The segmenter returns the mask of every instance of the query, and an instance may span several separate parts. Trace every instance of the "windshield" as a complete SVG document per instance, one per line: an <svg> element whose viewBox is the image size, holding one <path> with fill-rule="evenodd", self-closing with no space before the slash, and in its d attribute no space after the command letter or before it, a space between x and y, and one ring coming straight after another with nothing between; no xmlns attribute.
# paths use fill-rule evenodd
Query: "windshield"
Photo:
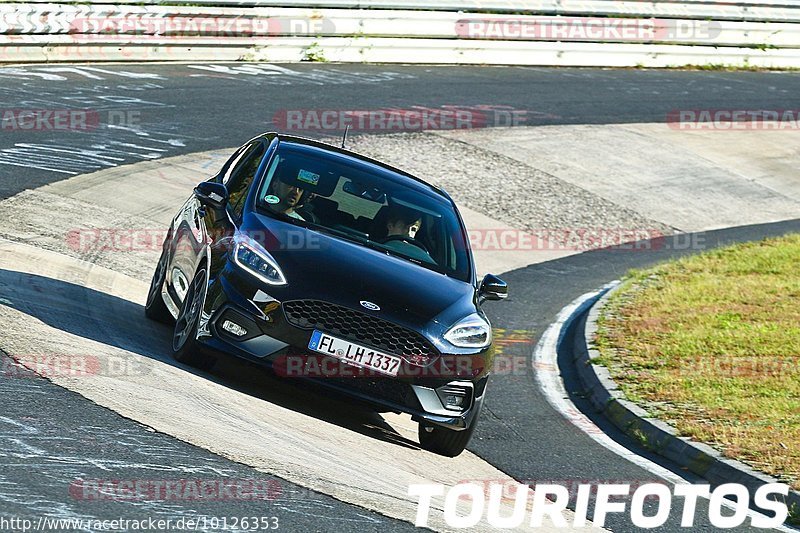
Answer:
<svg viewBox="0 0 800 533"><path fill-rule="evenodd" d="M423 267L469 282L469 259L462 229L452 205L448 200L434 193L384 177L370 165L309 150L282 145L271 162L258 194L257 203L259 210L402 258Z"/></svg>

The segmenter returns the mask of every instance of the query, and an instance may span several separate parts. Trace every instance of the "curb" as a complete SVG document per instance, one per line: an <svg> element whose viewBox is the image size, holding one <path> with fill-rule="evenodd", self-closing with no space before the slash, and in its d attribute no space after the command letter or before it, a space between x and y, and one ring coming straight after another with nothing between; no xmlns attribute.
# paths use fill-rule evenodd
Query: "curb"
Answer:
<svg viewBox="0 0 800 533"><path fill-rule="evenodd" d="M600 297L590 308L586 319L581 346L574 360L580 378L587 390L588 398L593 406L625 434L638 441L646 440L649 449L714 484L737 483L745 486L751 493L766 484L780 483L777 479L757 471L739 461L727 458L708 445L679 436L674 428L663 422L649 416L645 410L626 399L606 368L592 363L601 354L594 348L593 340L597 330L597 321L601 311L611 296L621 287L618 280L615 286ZM800 511L800 493L790 489L785 501L790 510Z"/></svg>

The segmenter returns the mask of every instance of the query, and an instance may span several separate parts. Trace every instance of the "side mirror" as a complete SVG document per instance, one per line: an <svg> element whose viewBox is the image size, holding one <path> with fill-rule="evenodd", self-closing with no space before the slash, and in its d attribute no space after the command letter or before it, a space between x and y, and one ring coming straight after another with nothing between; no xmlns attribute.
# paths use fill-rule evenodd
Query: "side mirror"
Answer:
<svg viewBox="0 0 800 533"><path fill-rule="evenodd" d="M507 298L508 294L508 285L501 279L491 274L487 274L481 283L478 293L480 298L484 300L502 300Z"/></svg>
<svg viewBox="0 0 800 533"><path fill-rule="evenodd" d="M194 190L194 195L201 204L216 209L223 209L226 205L229 198L229 194L225 185L219 183L206 181L199 184Z"/></svg>

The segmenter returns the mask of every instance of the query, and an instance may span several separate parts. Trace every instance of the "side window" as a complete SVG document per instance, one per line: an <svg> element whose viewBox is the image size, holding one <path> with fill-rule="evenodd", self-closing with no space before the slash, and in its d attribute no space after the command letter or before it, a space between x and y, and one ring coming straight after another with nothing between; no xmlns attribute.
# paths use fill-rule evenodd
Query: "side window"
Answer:
<svg viewBox="0 0 800 533"><path fill-rule="evenodd" d="M222 184L227 186L228 182L233 171L249 147L249 145L239 148L224 164L219 174L219 180Z"/></svg>
<svg viewBox="0 0 800 533"><path fill-rule="evenodd" d="M265 142L258 141L244 148L231 164L223 178L223 182L227 187L229 194L229 208L236 220L241 217L246 197L266 150Z"/></svg>

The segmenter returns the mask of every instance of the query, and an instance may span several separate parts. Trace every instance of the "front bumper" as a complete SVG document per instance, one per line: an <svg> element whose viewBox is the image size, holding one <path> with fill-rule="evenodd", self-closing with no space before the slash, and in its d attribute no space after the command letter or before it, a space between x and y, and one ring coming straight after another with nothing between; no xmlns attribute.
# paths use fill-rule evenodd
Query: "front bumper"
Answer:
<svg viewBox="0 0 800 533"><path fill-rule="evenodd" d="M296 378L311 382L382 410L409 414L416 421L457 430L468 429L473 423L482 408L492 347L466 354L444 355L425 368L404 361L398 377L378 375L308 349L313 329L302 329L289 323L278 300L258 287L246 275L227 265L210 284L200 328L198 340L214 350L235 355L273 369L280 376ZM447 407L443 399L453 392L463 396L460 408ZM222 328L226 322L234 322L240 328Z"/></svg>

